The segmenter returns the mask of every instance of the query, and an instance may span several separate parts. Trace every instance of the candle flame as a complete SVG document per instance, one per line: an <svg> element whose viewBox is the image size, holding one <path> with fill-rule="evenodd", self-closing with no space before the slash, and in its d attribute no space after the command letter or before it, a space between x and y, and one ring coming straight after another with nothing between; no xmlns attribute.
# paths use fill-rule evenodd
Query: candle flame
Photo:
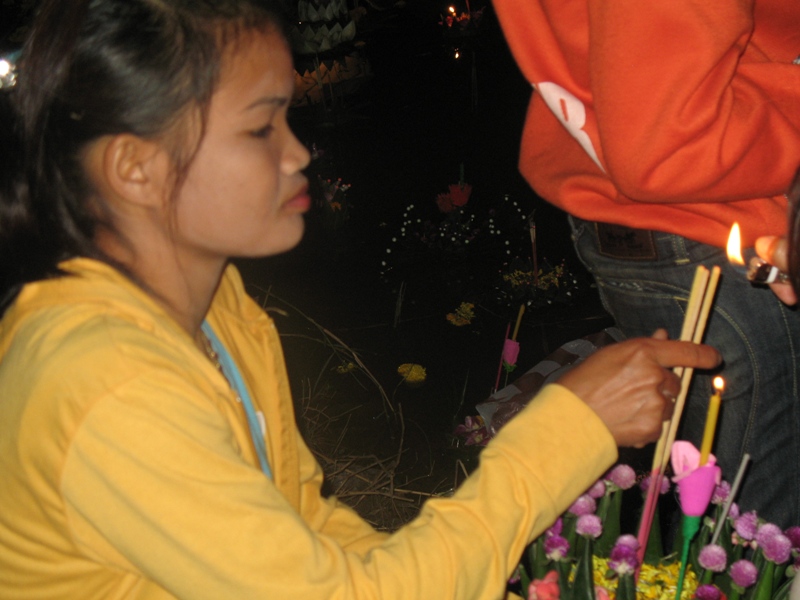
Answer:
<svg viewBox="0 0 800 600"><path fill-rule="evenodd" d="M451 14L455 14L455 8L452 6L449 7L449 11Z"/></svg>
<svg viewBox="0 0 800 600"><path fill-rule="evenodd" d="M736 221L732 226L727 243L727 253L729 261L734 264L744 265L744 260L741 253L741 237L739 225Z"/></svg>
<svg viewBox="0 0 800 600"><path fill-rule="evenodd" d="M713 385L715 389L718 393L723 391L725 386L725 382L723 378L719 376L716 376L713 381Z"/></svg>

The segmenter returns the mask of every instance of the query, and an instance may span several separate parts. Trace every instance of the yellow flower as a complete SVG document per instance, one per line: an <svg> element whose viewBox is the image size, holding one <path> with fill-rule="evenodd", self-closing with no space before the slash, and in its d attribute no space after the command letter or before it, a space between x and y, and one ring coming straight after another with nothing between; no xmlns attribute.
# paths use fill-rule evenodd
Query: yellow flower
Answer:
<svg viewBox="0 0 800 600"><path fill-rule="evenodd" d="M680 561L669 564L656 566L647 564L642 565L637 586L637 600L674 600L680 568ZM611 600L615 600L617 581L609 577L613 572L608 568L608 560L594 556L593 560L594 568L594 582L605 589L609 594ZM680 600L691 600L698 585L698 581L691 569L687 568Z"/></svg>
<svg viewBox="0 0 800 600"><path fill-rule="evenodd" d="M470 325L475 316L474 309L474 304L470 303L462 302L455 312L456 313L449 313L446 317L449 322L456 326Z"/></svg>
<svg viewBox="0 0 800 600"><path fill-rule="evenodd" d="M419 364L407 363L399 366L397 370L398 374L402 376L405 382L411 384L418 384L423 383L426 379L426 369Z"/></svg>
<svg viewBox="0 0 800 600"><path fill-rule="evenodd" d="M336 372L340 374L345 374L350 372L356 368L356 365L352 362L348 362L340 365L335 368Z"/></svg>
<svg viewBox="0 0 800 600"><path fill-rule="evenodd" d="M558 265L550 271L546 273L540 268L538 272L538 278L534 276L534 272L517 270L502 276L503 280L510 283L513 288L526 287L535 287L542 290L547 290L552 286L559 287L560 283L559 280L563 275L564 269L562 265Z"/></svg>

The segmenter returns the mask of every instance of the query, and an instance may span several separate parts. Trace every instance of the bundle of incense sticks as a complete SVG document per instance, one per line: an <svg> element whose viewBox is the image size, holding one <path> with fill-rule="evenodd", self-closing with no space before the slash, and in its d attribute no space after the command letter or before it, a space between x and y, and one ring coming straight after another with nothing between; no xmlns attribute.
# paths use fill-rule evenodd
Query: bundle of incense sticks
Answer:
<svg viewBox="0 0 800 600"><path fill-rule="evenodd" d="M661 483L667 466L680 421L693 372L692 368L675 367L674 372L681 378L681 389L676 401L672 418L664 422L661 435L657 443L653 460L649 485L642 514L638 535L639 547L639 564L643 561L661 487ZM697 266L680 337L682 341L701 343L712 305L720 274L720 269L717 265L710 271L702 266Z"/></svg>

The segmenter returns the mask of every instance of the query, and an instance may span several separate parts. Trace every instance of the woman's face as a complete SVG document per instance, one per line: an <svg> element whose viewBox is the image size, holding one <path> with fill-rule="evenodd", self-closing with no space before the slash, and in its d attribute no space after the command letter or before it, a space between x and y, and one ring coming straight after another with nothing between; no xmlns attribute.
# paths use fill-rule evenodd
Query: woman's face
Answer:
<svg viewBox="0 0 800 600"><path fill-rule="evenodd" d="M294 86L294 72L290 52L279 32L247 34L223 63L220 83L211 100L205 134L176 199L174 229L176 247L183 259L194 257L213 260L235 256L252 257L274 255L288 250L299 244L304 230L303 214L310 208L306 177L301 172L309 163L309 153L289 129L287 113Z"/></svg>

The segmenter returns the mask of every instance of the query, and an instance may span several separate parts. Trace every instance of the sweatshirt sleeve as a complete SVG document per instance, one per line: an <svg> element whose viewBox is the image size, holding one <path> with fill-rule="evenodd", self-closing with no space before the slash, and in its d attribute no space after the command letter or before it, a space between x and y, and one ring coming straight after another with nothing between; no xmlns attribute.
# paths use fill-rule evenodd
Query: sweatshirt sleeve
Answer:
<svg viewBox="0 0 800 600"><path fill-rule="evenodd" d="M177 377L162 374L162 381L133 381L97 403L87 415L75 437L63 469L62 488L77 545L97 562L152 580L175 597L196 600L230 597L242 600L264 598L394 599L419 598L485 599L501 597L507 579L526 544L541 532L610 466L617 456L613 438L593 411L563 387L550 385L483 450L480 466L452 497L428 501L418 518L392 536L373 537L356 552L343 547L330 523L318 530L289 505L269 479L238 456L223 418L190 396Z"/></svg>

